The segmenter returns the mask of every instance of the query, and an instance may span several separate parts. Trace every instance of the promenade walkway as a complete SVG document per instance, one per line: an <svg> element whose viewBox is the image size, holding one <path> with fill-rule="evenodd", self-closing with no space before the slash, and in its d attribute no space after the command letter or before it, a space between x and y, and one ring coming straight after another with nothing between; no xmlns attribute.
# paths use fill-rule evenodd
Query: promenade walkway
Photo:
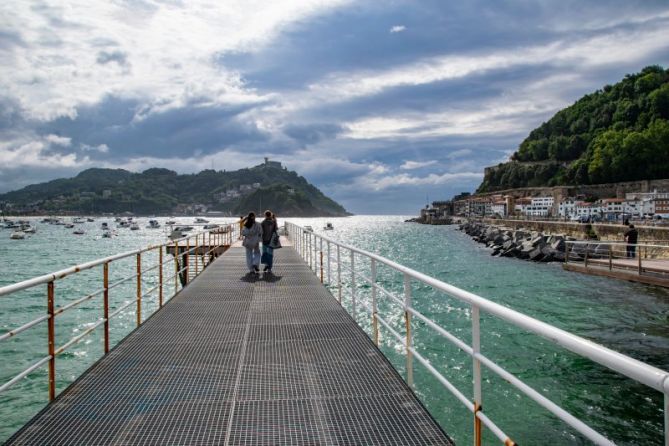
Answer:
<svg viewBox="0 0 669 446"><path fill-rule="evenodd" d="M180 293L103 358L9 440L8 444L127 445L308 445L449 445L450 441L377 348L324 287L290 246L278 250L274 276L248 277L242 247L232 247Z"/></svg>

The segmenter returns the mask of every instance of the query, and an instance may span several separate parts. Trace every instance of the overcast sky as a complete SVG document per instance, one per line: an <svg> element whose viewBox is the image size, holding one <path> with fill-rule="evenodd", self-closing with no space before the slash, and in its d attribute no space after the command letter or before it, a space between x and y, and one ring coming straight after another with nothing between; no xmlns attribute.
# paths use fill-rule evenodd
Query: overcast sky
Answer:
<svg viewBox="0 0 669 446"><path fill-rule="evenodd" d="M652 64L669 66L669 3L665 1L579 1L313 0L182 0L112 0L0 1L0 191L13 190L35 182L73 175L89 167L119 167L135 171L158 166L184 173L210 168L231 170L259 164L266 155L295 170L354 213L414 214L424 203L478 187L485 167L506 160L530 130L582 96Z"/></svg>

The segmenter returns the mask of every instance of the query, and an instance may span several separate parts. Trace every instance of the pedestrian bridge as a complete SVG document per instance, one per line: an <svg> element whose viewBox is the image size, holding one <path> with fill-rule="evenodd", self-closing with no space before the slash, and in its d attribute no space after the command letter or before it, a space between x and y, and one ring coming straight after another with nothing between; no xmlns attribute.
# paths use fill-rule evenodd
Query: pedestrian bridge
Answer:
<svg viewBox="0 0 669 446"><path fill-rule="evenodd" d="M48 354L1 386L0 393L48 365L50 404L7 441L10 445L41 444L152 444L297 445L304 444L449 445L448 426L439 426L413 393L413 368L423 367L472 414L474 445L481 445L483 433L505 445L516 444L504 430L514 426L498 426L483 409L482 368L497 375L536 403L535 409L546 410L594 444L614 444L610 440L530 386L481 352L481 312L495 317L664 394L665 445L669 438L669 373L373 254L287 223L283 249L275 251L274 275L247 275L244 249L238 244L236 224L215 233L196 234L188 238L117 255L0 288L0 297L46 284L48 314L0 335L1 342L39 325L48 324ZM459 300L470 307L471 335L468 343L426 317L412 306L412 287L419 284ZM420 327L471 357L473 389L458 389L441 373L442 365L432 363L413 344L413 332ZM97 329L103 330L105 356L56 397L56 357ZM102 295L103 317L59 348L54 333L57 316ZM103 288L57 307L57 281L99 267L103 268ZM134 306L138 327L113 349L109 348L109 322L123 311L132 311ZM380 331L403 346L406 363L403 379L377 347ZM110 309L109 292L127 281L136 281L136 299ZM133 275L110 282L109 269L114 262L137 259ZM379 268L401 275L404 289L386 289L384 279L376 276ZM397 316L380 313L377 300L391 301L402 311L403 329L397 329ZM358 320L368 314L372 333L369 337L341 305L343 298ZM141 308L150 299L158 299L160 309L147 319ZM163 305L163 297L173 286L175 295ZM146 291L147 275L154 277L156 285ZM175 255L165 261L163 252Z"/></svg>

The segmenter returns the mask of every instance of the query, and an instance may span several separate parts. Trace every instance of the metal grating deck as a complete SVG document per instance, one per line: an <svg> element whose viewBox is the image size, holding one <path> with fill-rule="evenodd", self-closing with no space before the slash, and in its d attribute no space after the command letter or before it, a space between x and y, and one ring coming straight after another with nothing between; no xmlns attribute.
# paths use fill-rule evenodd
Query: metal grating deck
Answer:
<svg viewBox="0 0 669 446"><path fill-rule="evenodd" d="M12 445L135 445L452 445L450 438L440 429L386 359L290 247L276 251L274 277L258 279L246 276L244 248L231 248L179 294L91 368L7 442Z"/></svg>

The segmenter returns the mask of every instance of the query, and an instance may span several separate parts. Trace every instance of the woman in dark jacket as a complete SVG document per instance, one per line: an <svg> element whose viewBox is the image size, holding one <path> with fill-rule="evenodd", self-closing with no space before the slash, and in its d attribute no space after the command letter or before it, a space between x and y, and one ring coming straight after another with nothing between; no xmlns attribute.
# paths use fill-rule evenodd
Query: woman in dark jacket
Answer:
<svg viewBox="0 0 669 446"><path fill-rule="evenodd" d="M269 246L272 239L273 234L278 231L278 225L273 213L268 209L265 213L265 219L261 222L262 232L262 256L263 254L265 264L264 271L270 273L273 265L273 255L274 249Z"/></svg>
<svg viewBox="0 0 669 446"><path fill-rule="evenodd" d="M246 249L246 256L247 266L251 274L259 272L260 256L260 251L259 247L263 232L261 225L255 221L255 214L251 211L244 221L241 234L244 238L242 244Z"/></svg>

